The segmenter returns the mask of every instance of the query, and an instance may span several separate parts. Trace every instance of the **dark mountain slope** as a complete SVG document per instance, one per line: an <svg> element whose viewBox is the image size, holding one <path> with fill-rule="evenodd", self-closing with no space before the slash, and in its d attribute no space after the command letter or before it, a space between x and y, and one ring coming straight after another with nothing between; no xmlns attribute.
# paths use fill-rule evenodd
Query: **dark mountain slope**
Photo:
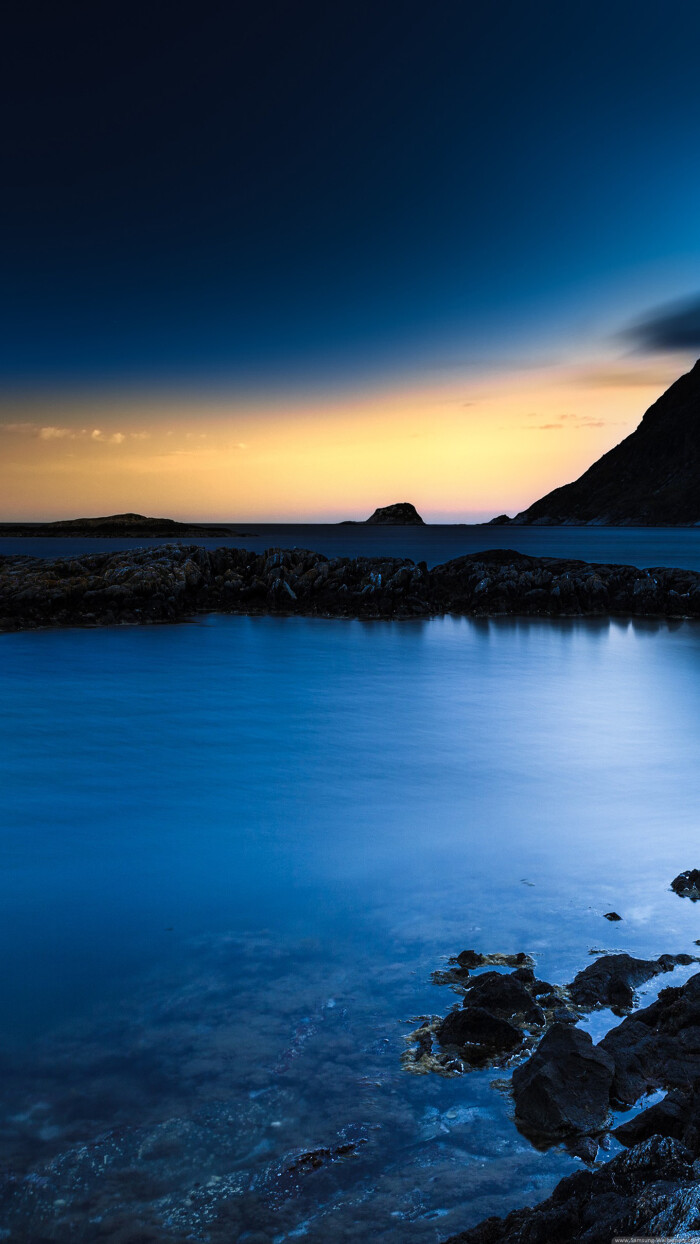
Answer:
<svg viewBox="0 0 700 1244"><path fill-rule="evenodd" d="M576 481L554 490L511 520L514 524L534 524L689 525L700 524L700 359L690 372L680 377L648 410L636 430L596 462Z"/></svg>

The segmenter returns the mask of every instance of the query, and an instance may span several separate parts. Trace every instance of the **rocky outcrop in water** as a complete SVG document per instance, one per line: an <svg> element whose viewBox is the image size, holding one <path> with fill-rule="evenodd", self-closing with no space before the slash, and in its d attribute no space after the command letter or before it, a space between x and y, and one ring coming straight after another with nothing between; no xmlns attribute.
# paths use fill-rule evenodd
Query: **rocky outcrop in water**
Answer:
<svg viewBox="0 0 700 1244"><path fill-rule="evenodd" d="M677 894L682 897L687 897L694 901L700 900L700 870L696 869L691 869L685 871L677 876L671 883L671 889Z"/></svg>
<svg viewBox="0 0 700 1244"><path fill-rule="evenodd" d="M618 1013L628 1011L634 1003L634 988L662 973L672 971L676 965L688 965L695 961L693 956L683 954L674 956L664 955L657 960L641 960L625 954L604 955L578 973L568 988L569 995L577 1007L587 1010L597 1007L609 1007Z"/></svg>
<svg viewBox="0 0 700 1244"><path fill-rule="evenodd" d="M490 1219L452 1238L446 1244L548 1244L554 1240L607 1244L614 1236L671 1235L697 1230L700 1223L700 1188L697 1159L700 1154L700 974L696 974L681 987L663 989L655 1003L630 1015L595 1046L587 1032L558 1024L548 1029L530 1059L514 1069L512 1083L518 1127L537 1142L590 1142L590 1157L595 1156L596 1138L605 1127L610 1107L629 1108L650 1090L668 1090L666 1097L617 1127L613 1134L630 1149L594 1172L580 1172L561 1181L550 1198L539 1205L514 1212L503 1219ZM606 956L577 976L568 990L588 1005L605 1004L621 982L629 987L676 965L695 962L690 955L662 956L657 960L636 960L626 955Z"/></svg>
<svg viewBox="0 0 700 1244"><path fill-rule="evenodd" d="M365 525L379 525L383 526L392 525L400 526L409 525L424 525L424 521L415 508L412 503L402 502L383 507L378 507L368 519L360 520ZM345 520L344 525L352 524L356 520Z"/></svg>
<svg viewBox="0 0 700 1244"><path fill-rule="evenodd" d="M700 972L681 987L664 989L653 1004L632 1014L604 1037L600 1045L615 1061L615 1074L612 1091L614 1100L624 1106L630 1106L649 1090L686 1088L700 1077Z"/></svg>
<svg viewBox="0 0 700 1244"><path fill-rule="evenodd" d="M577 480L552 491L511 520L515 524L582 524L643 526L694 525L700 523L700 359L688 374L682 376L647 410L636 430L596 462ZM494 521L503 522L505 515Z"/></svg>
<svg viewBox="0 0 700 1244"><path fill-rule="evenodd" d="M677 569L640 570L634 567L525 556L510 550L495 550L464 556L428 570L426 563L396 558L331 558L304 549L272 549L260 554L228 546L209 551L201 546L166 545L70 558L41 559L22 556L0 556L0 630L47 626L177 621L202 612L297 614L322 617L406 618L445 614L480 616L573 616L700 617L700 573Z"/></svg>
<svg viewBox="0 0 700 1244"><path fill-rule="evenodd" d="M596 1171L580 1171L561 1181L550 1198L533 1207L515 1211L503 1219L491 1218L471 1229L451 1237L445 1244L567 1244L582 1240L587 1244L609 1244L615 1237L656 1236L674 1237L691 1230L695 1233L700 1216L700 1185L694 1165L694 1153L676 1140L654 1135L648 1140L621 1154Z"/></svg>
<svg viewBox="0 0 700 1244"><path fill-rule="evenodd" d="M556 1023L545 1035L531 1058L513 1072L512 1083L516 1120L527 1131L548 1139L567 1136L576 1133L586 1134L601 1130L607 1121L615 1064L609 1054L593 1044L590 1034L576 1027Z"/></svg>

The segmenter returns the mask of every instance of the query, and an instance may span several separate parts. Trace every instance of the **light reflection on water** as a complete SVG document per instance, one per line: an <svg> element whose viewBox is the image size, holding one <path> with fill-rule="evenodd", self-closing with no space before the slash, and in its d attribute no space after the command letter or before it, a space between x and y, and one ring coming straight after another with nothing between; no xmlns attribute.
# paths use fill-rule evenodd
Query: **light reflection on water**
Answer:
<svg viewBox="0 0 700 1244"><path fill-rule="evenodd" d="M178 1238L281 1240L305 1224L306 1240L357 1239L436 1241L462 1226L545 1194L573 1161L560 1152L537 1153L519 1136L488 1070L454 1081L409 1077L398 1067L407 1018L448 1009L455 996L430 984L430 971L463 947L535 953L539 975L561 984L585 964L592 947L651 954L695 950L700 910L667 890L674 874L695 864L700 795L697 784L700 627L690 624L439 619L395 624L290 619L209 617L185 626L47 632L4 636L1 641L3 826L0 858L5 1115L0 1121L0 1163L25 1182L11 1186L6 1219L14 1229L81 1239L116 1239L135 1224ZM356 1155L313 1172L283 1195L270 1191L291 1151L342 1144L343 1134L358 1142ZM112 1171L110 1185L81 1169L75 1146L98 1137L99 1160ZM136 1153L148 1154L146 1187L133 1174ZM612 907L625 917L617 926L601 918ZM195 1182L201 1203L186 1200Z"/></svg>

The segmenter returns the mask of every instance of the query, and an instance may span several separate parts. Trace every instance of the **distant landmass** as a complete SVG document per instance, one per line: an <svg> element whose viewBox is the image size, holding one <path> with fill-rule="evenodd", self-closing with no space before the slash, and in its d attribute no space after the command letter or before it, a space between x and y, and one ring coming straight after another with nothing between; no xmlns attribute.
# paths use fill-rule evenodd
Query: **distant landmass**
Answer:
<svg viewBox="0 0 700 1244"><path fill-rule="evenodd" d="M132 513L126 513L107 516L61 520L45 523L0 523L0 536L23 536L46 537L57 536L158 538L171 536L180 537L226 537L255 534L248 532L235 532L231 526L185 523L165 518L149 517Z"/></svg>
<svg viewBox="0 0 700 1244"><path fill-rule="evenodd" d="M424 521L411 503L403 502L377 508L367 520L344 520L343 525L348 525L359 521L365 525L425 525Z"/></svg>
<svg viewBox="0 0 700 1244"><path fill-rule="evenodd" d="M637 429L597 461L577 480L554 490L511 519L502 514L491 521L496 524L667 526L700 526L700 359L690 372L680 377L645 413Z"/></svg>

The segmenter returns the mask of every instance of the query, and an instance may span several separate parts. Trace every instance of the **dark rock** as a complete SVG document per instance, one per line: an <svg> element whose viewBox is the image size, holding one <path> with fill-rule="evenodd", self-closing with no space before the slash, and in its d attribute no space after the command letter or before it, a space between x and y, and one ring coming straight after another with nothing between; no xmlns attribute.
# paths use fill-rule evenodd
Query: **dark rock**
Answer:
<svg viewBox="0 0 700 1244"><path fill-rule="evenodd" d="M671 889L680 896L689 898L694 901L700 900L700 870L696 869L691 869L679 874L671 883Z"/></svg>
<svg viewBox="0 0 700 1244"><path fill-rule="evenodd" d="M515 968L522 967L532 968L533 962L531 958L523 952L512 954L495 953L485 954L471 950L464 950L456 957L456 961L462 968L476 968L484 966L503 966Z"/></svg>
<svg viewBox="0 0 700 1244"><path fill-rule="evenodd" d="M506 975L495 971L490 971L469 979L466 986L468 990L463 1006L468 1007L479 1007L506 1019L515 1019L521 1023L542 1026L545 1021L544 1013L533 999L525 984L513 974Z"/></svg>
<svg viewBox="0 0 700 1244"><path fill-rule="evenodd" d="M577 1136L566 1143L567 1151L590 1164L594 1162L597 1156L599 1145L598 1139L591 1136Z"/></svg>
<svg viewBox="0 0 700 1244"><path fill-rule="evenodd" d="M510 550L492 550L459 558L429 570L402 558L328 558L306 549L269 549L262 555L238 548L205 549L196 545L165 545L69 559L0 555L0 614L4 629L175 621L206 612L376 618L409 618L439 614L482 616L497 614L544 616L607 615L700 617L700 573L662 568L643 572L634 567L597 565L547 558L534 559ZM640 575L653 580L654 592L639 591ZM518 967L514 956L503 956L498 963Z"/></svg>
<svg viewBox="0 0 700 1244"><path fill-rule="evenodd" d="M594 1045L589 1034L578 1029L556 1023L546 1034L528 1062L514 1071L512 1081L516 1119L523 1128L542 1137L559 1137L571 1133L585 1133L601 1129L606 1122L615 1066L611 1056Z"/></svg>
<svg viewBox="0 0 700 1244"><path fill-rule="evenodd" d="M657 1000L647 1008L635 1012L604 1037L598 1048L614 1060L615 1070L612 1092L614 1100L630 1106L652 1088L683 1089L700 1077L700 974L695 974L684 986L662 990Z"/></svg>
<svg viewBox="0 0 700 1244"><path fill-rule="evenodd" d="M696 1229L700 1216L700 1186L693 1168L693 1153L676 1140L654 1135L645 1142L617 1156L596 1171L582 1170L562 1180L550 1198L536 1206L515 1211L502 1219L490 1218L473 1228L450 1238L445 1244L572 1244L575 1240L589 1244L610 1244L617 1236L674 1237Z"/></svg>
<svg viewBox="0 0 700 1244"><path fill-rule="evenodd" d="M654 1135L661 1135L679 1140L696 1154L700 1153L700 1081L691 1087L672 1091L660 1102L648 1108L617 1127L613 1133L619 1141L628 1146L635 1145Z"/></svg>
<svg viewBox="0 0 700 1244"><path fill-rule="evenodd" d="M424 525L424 521L411 503L403 502L377 508L369 518L365 521L366 525Z"/></svg>
<svg viewBox="0 0 700 1244"><path fill-rule="evenodd" d="M622 917L616 912L612 911L604 914L604 918L612 922L617 922L622 920Z"/></svg>
<svg viewBox="0 0 700 1244"><path fill-rule="evenodd" d="M625 954L604 955L579 973L567 988L575 1005L584 1009L590 1009L596 1006L609 1006L617 1010L626 1010L632 1007L634 1000L634 988L661 973L671 971L679 962L693 962L692 956L661 956L657 961L637 959Z"/></svg>
<svg viewBox="0 0 700 1244"><path fill-rule="evenodd" d="M500 1054L511 1053L523 1044L523 1032L504 1019L492 1014L481 1006L470 1006L454 1011L448 1014L436 1034L439 1042L442 1046L474 1047L466 1051L469 1062L486 1060Z"/></svg>
<svg viewBox="0 0 700 1244"><path fill-rule="evenodd" d="M690 372L678 379L647 411L635 431L597 461L576 481L554 490L515 517L514 524L603 523L607 525L694 525L700 522L700 360Z"/></svg>
<svg viewBox="0 0 700 1244"><path fill-rule="evenodd" d="M133 513L125 513L108 516L81 518L43 523L0 523L0 536L64 537L69 536L92 537L166 538L174 536L227 537L253 534L236 532L230 525L218 524L186 523L170 519L149 517Z"/></svg>

